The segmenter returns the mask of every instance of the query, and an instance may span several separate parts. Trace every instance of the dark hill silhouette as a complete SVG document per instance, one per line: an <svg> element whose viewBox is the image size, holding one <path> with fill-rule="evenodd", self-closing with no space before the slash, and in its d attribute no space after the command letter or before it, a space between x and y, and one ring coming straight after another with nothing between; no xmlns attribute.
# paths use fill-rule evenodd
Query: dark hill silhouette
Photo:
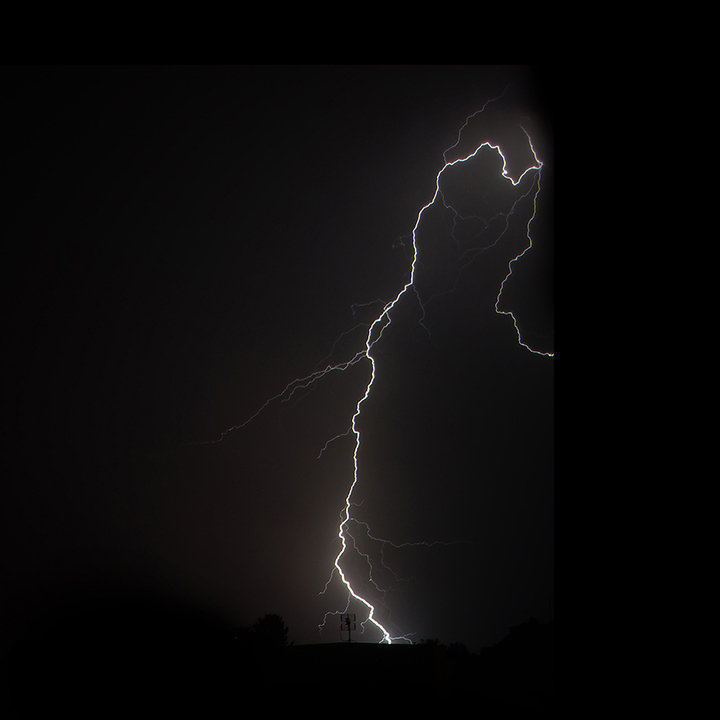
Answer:
<svg viewBox="0 0 720 720"><path fill-rule="evenodd" d="M546 710L554 706L554 626L531 621L511 629L506 639L473 655L460 642L447 646L434 639L414 645L383 645L361 642L293 645L280 615L266 615L244 630L231 629L213 615L196 609L138 602L73 608L37 629L11 650L9 679L17 718L44 718L67 710L76 718L166 715L175 711L207 717L219 716L231 706L248 709L251 698L271 699L274 706L313 707L317 699L345 701L351 693L368 693L378 698L438 699L443 703L472 698L476 709Z"/></svg>
<svg viewBox="0 0 720 720"><path fill-rule="evenodd" d="M418 687L426 697L439 699L472 698L484 709L509 708L532 710L551 709L554 705L554 623L544 624L533 620L511 629L508 635L496 645L482 650L480 654L471 654L462 643L453 643L447 646L434 639L414 645L382 645L366 643L342 643L289 647L286 656L274 669L282 680L293 683L319 683L339 687L343 681L392 688L409 683Z"/></svg>
<svg viewBox="0 0 720 720"><path fill-rule="evenodd" d="M554 707L554 621L544 625L532 618L530 621L511 628L509 634L495 645L482 650L479 656L474 656L462 666L461 677L466 673L474 678L478 692L487 697L505 700L519 706L536 709L549 709Z"/></svg>

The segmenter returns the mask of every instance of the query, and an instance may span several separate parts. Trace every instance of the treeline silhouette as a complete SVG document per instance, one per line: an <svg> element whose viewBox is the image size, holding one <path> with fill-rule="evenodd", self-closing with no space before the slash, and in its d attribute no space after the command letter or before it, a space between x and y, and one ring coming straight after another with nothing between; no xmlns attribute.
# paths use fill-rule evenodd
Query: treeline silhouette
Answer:
<svg viewBox="0 0 720 720"><path fill-rule="evenodd" d="M510 629L509 634L494 646L484 648L478 653L471 653L465 644L458 642L444 644L437 639L423 639L417 644L382 645L373 643L308 645L288 649L290 661L278 666L292 681L303 682L324 680L328 683L337 683L351 677L358 688L369 682L374 691L383 688L395 693L400 686L411 684L426 698L447 701L472 699L474 706L489 710L506 710L546 711L554 709L554 622L543 624L534 619Z"/></svg>
<svg viewBox="0 0 720 720"><path fill-rule="evenodd" d="M435 639L420 641L438 650L439 658L437 678L456 690L470 691L476 700L488 708L513 706L530 710L552 710L555 706L555 654L554 621L544 624L532 618L527 622L510 628L509 634L495 645L481 649L480 654L470 653L464 644L455 642L445 646Z"/></svg>
<svg viewBox="0 0 720 720"><path fill-rule="evenodd" d="M471 696L486 708L513 706L530 709L548 709L554 706L554 625L531 621L511 629L509 635L496 645L474 655L461 643L442 644L438 639L428 639L414 645L385 645L344 642L296 646L289 638L289 630L279 614L266 614L247 628L229 628L210 614L197 611L142 604L133 606L88 608L70 613L28 635L11 650L9 660L9 691L16 718L42 718L68 710L75 717L113 717L131 712L142 717L178 711L212 717L227 710L228 704L247 708L247 702L263 688L262 696L267 698L267 687L322 687L322 697L345 697L349 688L372 687L375 692L394 692L405 683L415 683L423 696L449 699ZM275 702L314 696L294 689L289 696L280 694Z"/></svg>

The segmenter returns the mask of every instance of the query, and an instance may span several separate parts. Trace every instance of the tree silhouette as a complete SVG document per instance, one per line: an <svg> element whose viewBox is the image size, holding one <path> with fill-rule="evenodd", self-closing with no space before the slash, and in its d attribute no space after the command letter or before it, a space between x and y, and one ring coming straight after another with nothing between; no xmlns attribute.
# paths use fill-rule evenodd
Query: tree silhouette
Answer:
<svg viewBox="0 0 720 720"><path fill-rule="evenodd" d="M420 643L422 645L427 645L437 647L445 647L440 642L439 638L421 638Z"/></svg>
<svg viewBox="0 0 720 720"><path fill-rule="evenodd" d="M286 647L288 644L288 629L285 625L282 617L277 614L267 614L257 620L252 627L253 635L259 646L264 647L273 648Z"/></svg>

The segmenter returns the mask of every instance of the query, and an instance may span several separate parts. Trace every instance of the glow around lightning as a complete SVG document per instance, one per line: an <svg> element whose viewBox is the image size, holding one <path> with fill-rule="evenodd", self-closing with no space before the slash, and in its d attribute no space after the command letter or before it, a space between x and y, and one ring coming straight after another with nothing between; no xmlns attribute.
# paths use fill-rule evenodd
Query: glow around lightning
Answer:
<svg viewBox="0 0 720 720"><path fill-rule="evenodd" d="M505 227L491 246L497 245L507 231L511 217L519 203L532 194L532 214L527 222L526 231L527 247L510 261L495 301L495 312L510 318L516 330L518 343L532 353L552 357L554 353L540 352L533 349L523 340L516 318L511 311L499 308L503 290L513 271L513 267L532 247L530 228L536 214L542 164L535 151L529 134L524 130L534 161L515 179L508 171L507 160L500 146L485 141L467 155L451 161L447 160L448 155L460 142L462 134L472 118L483 112L492 99L478 111L468 117L458 133L456 142L444 152L442 166L436 175L434 195L418 212L412 232L412 258L408 281L391 301L384 304L381 311L369 325L356 325L353 331L365 326L364 346L350 359L340 363L329 364L305 377L292 380L282 391L270 398L250 417L241 424L228 428L214 443L221 442L228 434L245 426L261 413L269 404L277 400L287 403L298 390L313 385L329 373L346 370L360 362L369 361L371 370L370 377L356 405L349 428L328 441L320 451L319 458L331 442L352 433L355 439L353 454L353 477L341 512L337 535L341 546L321 595L325 593L334 576L338 577L348 591L346 610L328 611L319 627L323 629L329 617L348 610L353 599L366 608L368 617L362 622L363 630L368 623L375 626L383 636L380 642L409 641L405 636L393 637L377 617L377 606L357 589L342 567L342 559L348 550L353 550L366 559L370 570L370 580L378 591L383 592L372 578L373 565L368 555L358 549L349 527L350 521L365 526L369 539L399 547L410 545L433 545L439 542L412 542L397 544L371 535L367 524L352 518L353 494L359 481L358 456L361 444L361 434L357 425L364 403L369 398L375 381L377 368L372 351L392 323L391 313L406 293L411 289L421 302L415 283L416 267L418 259L417 232L426 211L440 200L445 207L459 215L446 201L441 192L441 177L452 167L471 160L484 148L495 151L503 161L501 178L517 187L528 173L536 174L530 189L516 199L509 212L504 215ZM467 259L459 270L458 276L475 258L478 253ZM434 300L430 297L424 305Z"/></svg>

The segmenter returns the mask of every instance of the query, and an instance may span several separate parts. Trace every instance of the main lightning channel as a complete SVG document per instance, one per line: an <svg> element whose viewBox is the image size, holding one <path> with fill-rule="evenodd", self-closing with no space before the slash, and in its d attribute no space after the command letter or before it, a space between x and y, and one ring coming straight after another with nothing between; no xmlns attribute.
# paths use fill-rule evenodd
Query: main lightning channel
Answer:
<svg viewBox="0 0 720 720"><path fill-rule="evenodd" d="M394 640L409 642L405 636L395 637L391 636L387 629L375 618L375 606L355 591L341 566L341 560L347 548L347 525L350 519L351 498L358 481L358 453L360 448L361 436L357 423L363 404L368 398L376 376L376 363L371 351L391 322L390 313L404 295L414 284L418 253L417 246L417 231L425 211L433 205L440 194L440 180L443 173L449 168L457 164L466 162L477 155L485 147L495 150L503 161L502 176L516 186L520 183L525 175L533 170L540 172L543 164L538 158L529 135L523 130L527 136L536 164L529 166L516 180L508 173L507 161L499 145L494 145L489 142L482 143L470 155L447 162L447 153L453 148L448 148L443 155L445 163L436 176L435 191L431 200L419 210L412 234L413 254L409 279L394 299L386 304L381 312L368 328L365 344L365 351L358 354L367 358L371 365L371 375L364 393L358 402L352 418L350 430L355 436L355 445L353 455L353 479L345 500L345 505L338 531L338 536L341 542L341 548L335 559L333 570L321 594L325 593L335 571L347 589L349 596L363 604L368 610L367 622L374 624L382 634L381 643L391 644ZM518 339L521 345L534 352L521 338L516 319L511 312L498 310L498 305L502 291L502 286L495 304L496 312L511 316L518 334ZM530 245L510 262L508 273L503 281L503 286L512 273L512 264L520 258L533 245L530 240ZM536 212L537 191L534 200L533 214L527 225L527 235L530 239L529 228ZM464 128L473 115L466 120ZM377 328L377 337L372 337Z"/></svg>
<svg viewBox="0 0 720 720"><path fill-rule="evenodd" d="M348 361L331 364L302 378L297 378L288 383L282 391L271 397L252 415L243 422L227 429L217 439L193 444L214 444L222 442L230 433L244 427L262 413L269 404L277 400L288 402L298 390L311 386L332 372L345 370L366 359L370 362L371 374L363 393L356 404L349 428L328 441L320 451L319 458L331 442L352 433L355 439L353 454L353 477L340 514L341 521L337 533L341 547L334 561L332 570L323 590L319 594L325 594L336 572L348 593L346 612L353 598L366 607L368 615L362 626L371 623L380 631L383 643L410 642L407 636L392 636L388 630L376 617L376 606L356 591L341 565L342 559L348 549L348 539L352 540L353 547L370 562L370 558L355 547L355 540L348 527L350 521L364 525L371 539L398 547L413 545L457 544L444 542L395 543L372 536L367 525L351 517L351 506L361 504L351 500L359 479L358 457L361 443L361 434L357 424L364 404L370 395L376 376L376 362L372 351L392 322L391 313L411 287L422 309L424 318L424 308L415 285L416 270L418 257L417 232L424 214L442 195L440 188L441 177L449 168L474 158L484 147L497 152L502 161L502 177L514 186L518 185L529 172L537 171L537 181L533 201L533 212L526 225L527 247L508 263L508 270L499 290L495 303L495 313L510 316L516 329L519 344L531 352L550 357L554 354L536 351L523 341L516 318L510 310L500 310L499 304L506 283L512 274L514 264L533 247L529 228L536 216L542 161L538 158L529 135L522 127L535 160L515 179L508 170L507 160L499 145L484 141L472 153L451 161L447 160L448 154L459 145L463 132L473 118L484 110L491 100L478 111L467 117L458 134L456 142L443 153L443 165L436 175L434 196L419 210L412 232L412 259L408 281L391 301L384 304L381 311L370 324L360 322L349 333L363 326L367 328L364 341L364 349L358 351ZM338 614L330 610L319 628L323 627L329 615ZM529 194L529 189L512 207ZM506 224L512 213L512 209L506 218ZM444 207L451 209L443 200ZM380 301L362 305L368 306ZM335 349L334 344L329 357Z"/></svg>

